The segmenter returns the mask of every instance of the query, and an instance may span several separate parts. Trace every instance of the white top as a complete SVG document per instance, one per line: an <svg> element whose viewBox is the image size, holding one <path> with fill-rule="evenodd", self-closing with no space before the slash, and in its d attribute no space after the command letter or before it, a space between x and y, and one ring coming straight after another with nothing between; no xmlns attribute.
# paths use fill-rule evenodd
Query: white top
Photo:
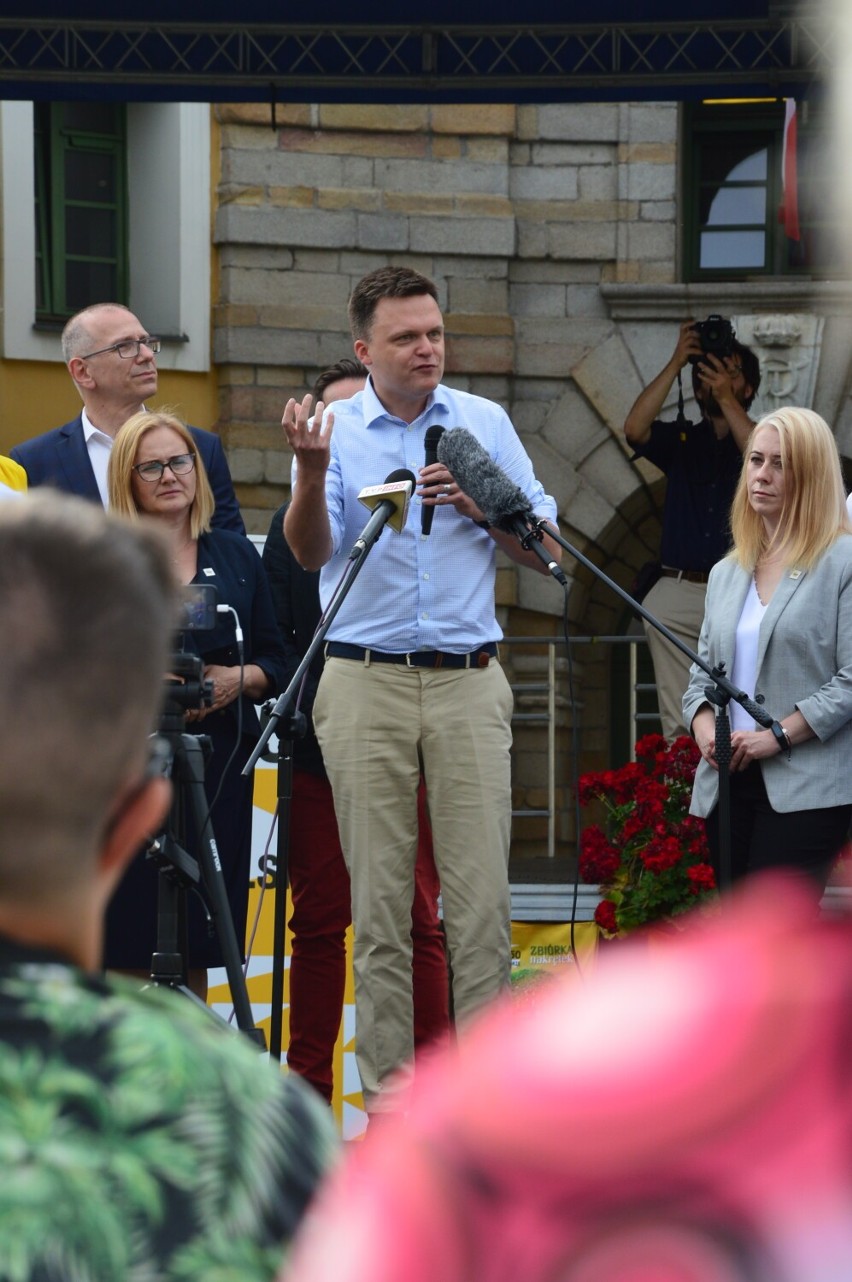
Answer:
<svg viewBox="0 0 852 1282"><path fill-rule="evenodd" d="M753 700L755 692L759 630L767 607L760 601L753 577L737 625L731 681L736 688L745 691ZM757 727L753 719L738 702L732 701L729 706L729 713L732 730L752 731Z"/></svg>
<svg viewBox="0 0 852 1282"><path fill-rule="evenodd" d="M87 450L103 505L108 507L108 495L107 472L110 455L113 443L113 438L95 427L91 422L84 407L82 411L82 424Z"/></svg>

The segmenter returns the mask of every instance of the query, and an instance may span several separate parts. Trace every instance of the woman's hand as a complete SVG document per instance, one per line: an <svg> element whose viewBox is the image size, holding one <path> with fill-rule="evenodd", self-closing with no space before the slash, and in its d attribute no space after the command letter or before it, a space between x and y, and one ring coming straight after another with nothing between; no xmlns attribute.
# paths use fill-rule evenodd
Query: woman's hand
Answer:
<svg viewBox="0 0 852 1282"><path fill-rule="evenodd" d="M240 695L240 668L236 666L225 666L213 664L205 666L204 679L213 682L213 701L209 708L204 709L205 714L222 709L234 701Z"/></svg>
<svg viewBox="0 0 852 1282"><path fill-rule="evenodd" d="M201 721L212 712L223 709L233 702L242 694L256 702L265 697L271 692L269 679L265 671L258 664L246 664L242 672L242 686L241 682L241 671L239 665L227 666L211 664L204 667L204 679L213 682L213 701L210 706L189 710L186 715L188 721Z"/></svg>
<svg viewBox="0 0 852 1282"><path fill-rule="evenodd" d="M715 715L710 706L705 704L698 710L693 720L691 730L702 757L714 769L718 770L718 765L715 754Z"/></svg>
<svg viewBox="0 0 852 1282"><path fill-rule="evenodd" d="M768 729L751 731L733 731L731 738L732 753L730 767L732 772L745 770L752 763L778 755L781 749L772 731Z"/></svg>
<svg viewBox="0 0 852 1282"><path fill-rule="evenodd" d="M186 716L187 722L201 722L211 713L222 709L234 701L240 693L240 666L226 666L213 664L204 666L204 680L212 682L213 699L211 705L187 710Z"/></svg>

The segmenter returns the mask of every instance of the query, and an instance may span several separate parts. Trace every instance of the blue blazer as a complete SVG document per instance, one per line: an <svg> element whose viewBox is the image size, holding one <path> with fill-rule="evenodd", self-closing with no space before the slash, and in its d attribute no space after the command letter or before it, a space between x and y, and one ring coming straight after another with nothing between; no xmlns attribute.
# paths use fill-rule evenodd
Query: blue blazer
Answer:
<svg viewBox="0 0 852 1282"><path fill-rule="evenodd" d="M786 571L774 592L760 626L755 691L749 691L778 721L798 708L816 736L793 747L789 761L783 753L760 762L770 805L780 813L852 804L852 535L842 534L809 571ZM698 654L713 667L724 659L729 674L733 667L736 629L752 576L727 557L711 570ZM703 758L696 771L691 808L693 814L708 816L718 798L718 774ZM693 664L683 703L685 723L689 727L698 709L707 701L704 689L710 678Z"/></svg>
<svg viewBox="0 0 852 1282"><path fill-rule="evenodd" d="M319 592L319 571L306 571L298 564L283 534L283 520L289 504L284 503L273 516L263 549L262 562L267 573L286 658L284 681L280 693L288 687L310 645L321 616ZM300 711L306 715L306 736L293 742L293 763L300 769L324 778L326 773L321 752L313 727L312 712L319 681L324 667L324 657L321 649L315 656L306 675L299 703Z"/></svg>
<svg viewBox="0 0 852 1282"><path fill-rule="evenodd" d="M29 488L45 485L97 502L101 500L86 446L81 414L74 420L14 447L9 455L26 470ZM189 427L205 466L215 499L213 526L246 534L221 441L215 434L195 427Z"/></svg>

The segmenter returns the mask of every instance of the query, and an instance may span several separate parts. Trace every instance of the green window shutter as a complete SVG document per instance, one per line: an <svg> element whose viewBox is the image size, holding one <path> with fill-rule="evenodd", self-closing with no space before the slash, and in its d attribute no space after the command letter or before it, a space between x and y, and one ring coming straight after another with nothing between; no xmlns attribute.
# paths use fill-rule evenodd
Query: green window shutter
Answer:
<svg viewBox="0 0 852 1282"><path fill-rule="evenodd" d="M102 301L127 302L128 243L126 111L122 104L79 103L63 104L37 104L35 133L37 320L62 320L91 303Z"/></svg>

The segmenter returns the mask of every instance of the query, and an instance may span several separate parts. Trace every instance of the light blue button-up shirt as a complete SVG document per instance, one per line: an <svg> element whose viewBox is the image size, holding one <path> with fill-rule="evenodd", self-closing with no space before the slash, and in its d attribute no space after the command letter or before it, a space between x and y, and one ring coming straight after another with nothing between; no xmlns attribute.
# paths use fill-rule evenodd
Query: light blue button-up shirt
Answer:
<svg viewBox="0 0 852 1282"><path fill-rule="evenodd" d="M415 494L400 534L386 527L370 551L328 634L329 638L396 654L430 649L462 654L503 636L495 615L495 544L491 536L449 505L436 506L430 536L421 535L422 504ZM531 463L505 411L493 401L438 385L422 414L410 425L386 412L369 381L364 390L333 406L334 424L326 486L334 553L320 574L321 605L326 609L356 541L371 513L356 497L363 488L381 483L396 469L409 468L417 478L424 461L426 429L433 425L466 428L529 499L537 516L556 521L556 504L535 478Z"/></svg>

